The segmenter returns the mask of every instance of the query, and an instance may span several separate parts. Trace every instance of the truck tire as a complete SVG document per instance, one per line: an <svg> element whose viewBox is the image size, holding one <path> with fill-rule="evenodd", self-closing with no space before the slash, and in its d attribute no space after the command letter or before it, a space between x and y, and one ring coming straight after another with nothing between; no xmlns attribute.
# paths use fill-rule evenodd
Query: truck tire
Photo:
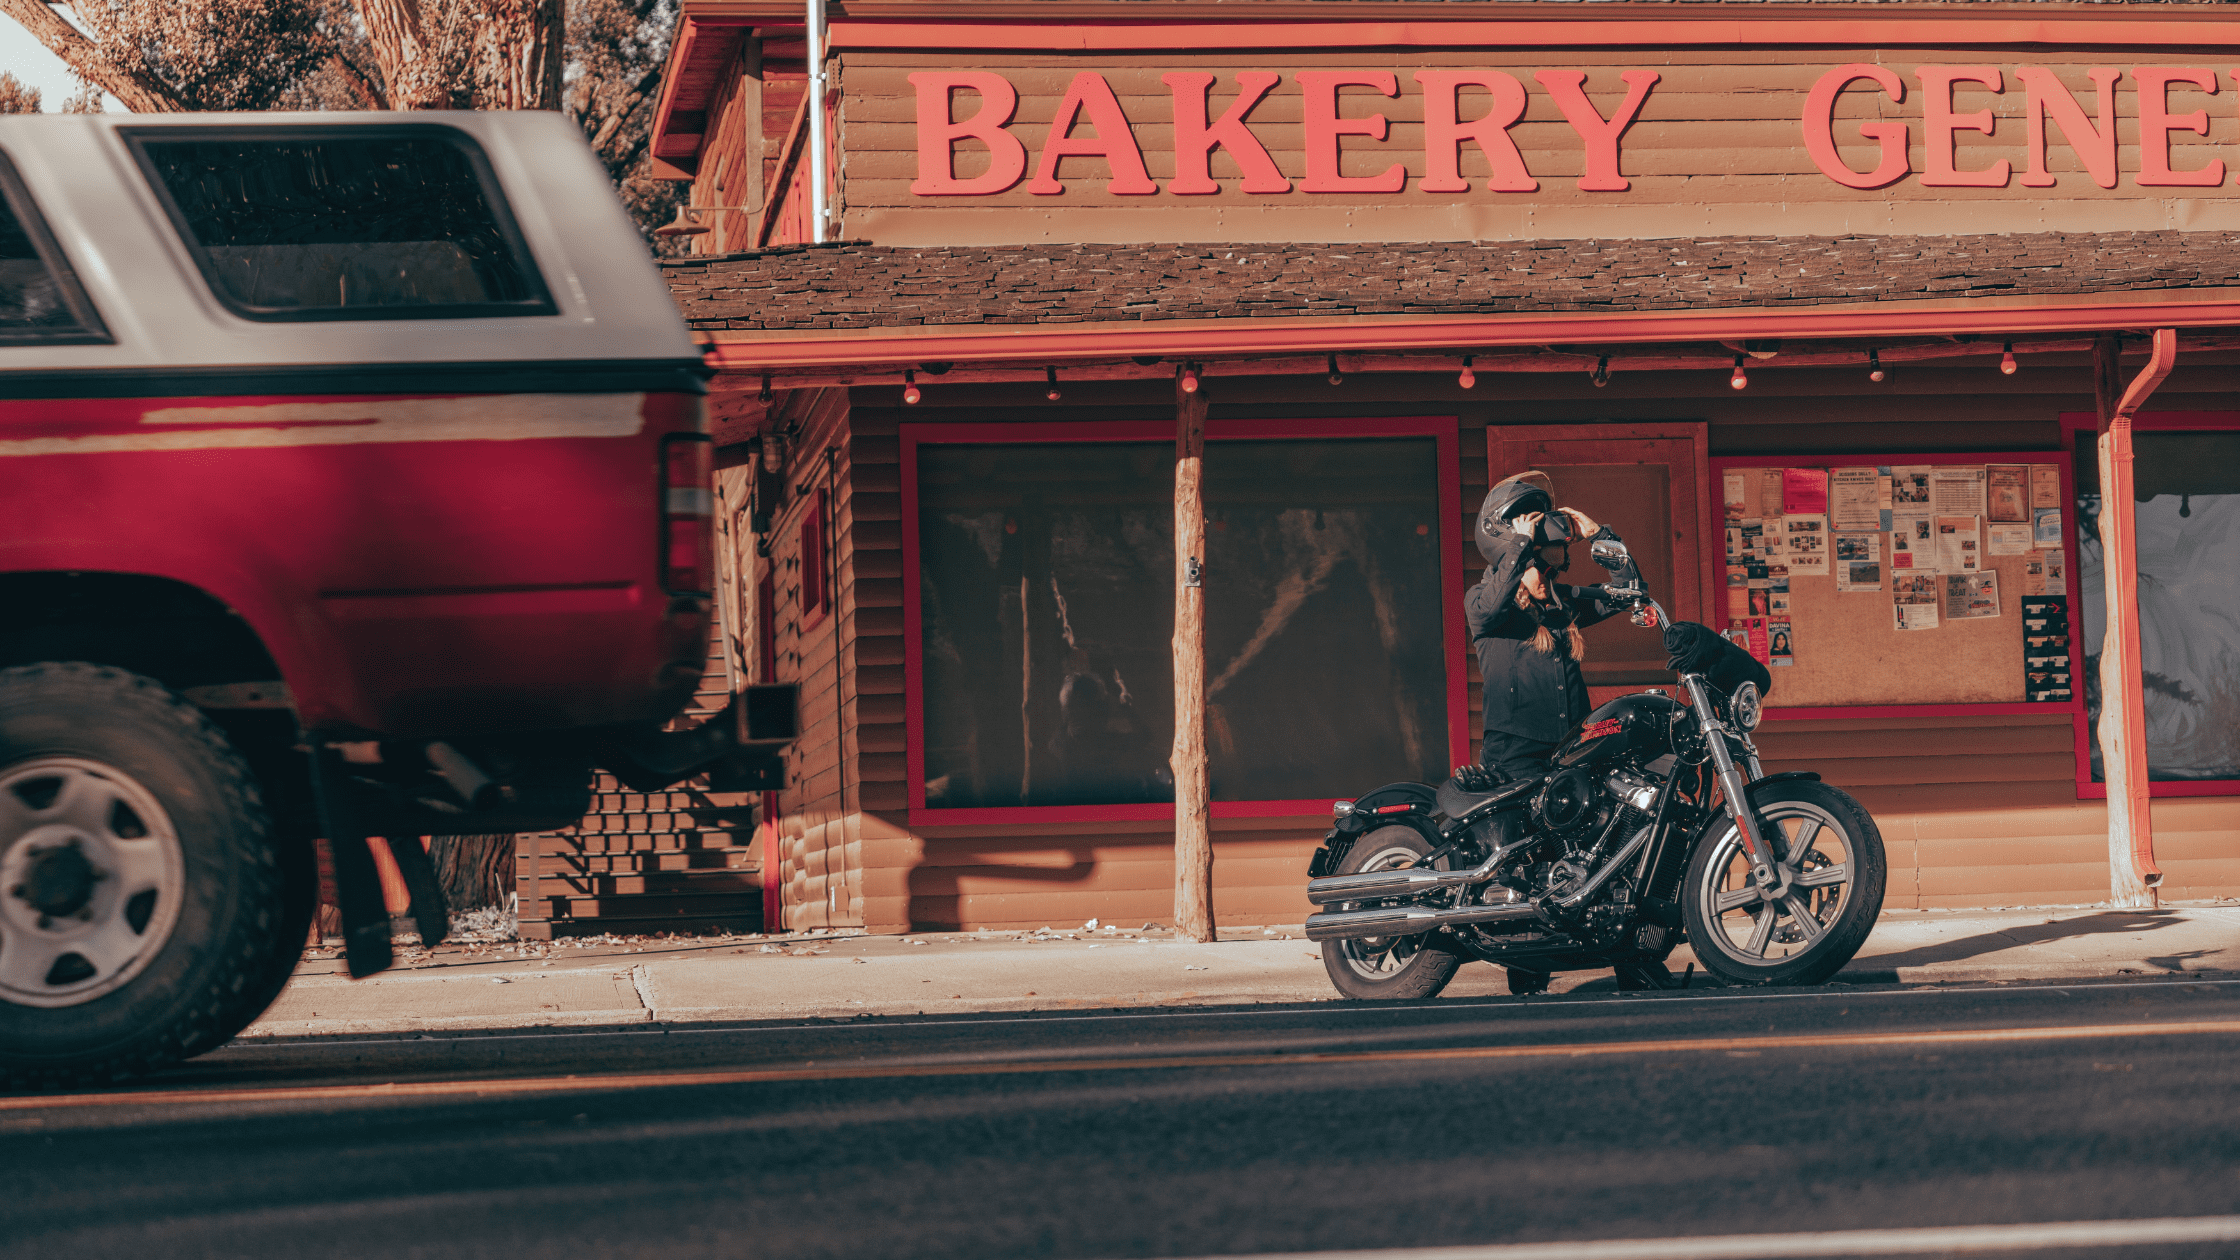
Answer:
<svg viewBox="0 0 2240 1260"><path fill-rule="evenodd" d="M222 732L198 710L152 679L103 666L75 662L39 664L0 671L0 1087L23 1088L138 1074L211 1048L245 1025L277 991L268 981L284 929L283 874L253 773Z"/></svg>

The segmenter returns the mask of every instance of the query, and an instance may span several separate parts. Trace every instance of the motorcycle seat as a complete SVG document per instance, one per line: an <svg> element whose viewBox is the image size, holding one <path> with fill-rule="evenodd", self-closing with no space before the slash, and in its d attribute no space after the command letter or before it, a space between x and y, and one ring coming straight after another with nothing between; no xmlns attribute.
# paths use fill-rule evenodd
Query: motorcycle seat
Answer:
<svg viewBox="0 0 2240 1260"><path fill-rule="evenodd" d="M1537 779L1523 779L1504 782L1485 790L1475 791L1464 787L1452 777L1435 789L1438 810L1451 820L1460 821L1527 797L1541 782Z"/></svg>

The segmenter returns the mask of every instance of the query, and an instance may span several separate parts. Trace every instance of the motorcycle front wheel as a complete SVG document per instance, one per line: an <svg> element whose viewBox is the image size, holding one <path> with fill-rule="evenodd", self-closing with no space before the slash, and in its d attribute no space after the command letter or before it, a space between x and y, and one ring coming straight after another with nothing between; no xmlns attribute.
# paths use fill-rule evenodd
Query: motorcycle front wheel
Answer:
<svg viewBox="0 0 2240 1260"><path fill-rule="evenodd" d="M1436 996L1451 979L1463 960L1433 943L1434 933L1416 935L1324 941L1321 948L1326 971L1341 994L1352 999L1418 999ZM1433 849L1414 828L1394 824L1374 831L1358 840L1333 874L1349 874L1412 867ZM1332 910L1359 908L1350 904L1328 907Z"/></svg>
<svg viewBox="0 0 2240 1260"><path fill-rule="evenodd" d="M1886 878L1885 854L1878 829L1868 812L1846 793L1815 781L1796 780L1770 784L1755 794L1760 822L1779 853L1780 881L1769 895L1752 882L1752 864L1731 814L1714 827L1694 852L1684 878L1682 908L1689 943L1703 968L1730 985L1818 985L1834 977L1864 944L1880 913Z"/></svg>

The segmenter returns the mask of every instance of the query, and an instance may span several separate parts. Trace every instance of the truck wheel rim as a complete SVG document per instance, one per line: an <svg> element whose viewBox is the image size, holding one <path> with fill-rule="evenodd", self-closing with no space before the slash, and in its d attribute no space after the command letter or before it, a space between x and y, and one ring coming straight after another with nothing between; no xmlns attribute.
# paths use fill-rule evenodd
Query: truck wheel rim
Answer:
<svg viewBox="0 0 2240 1260"><path fill-rule="evenodd" d="M129 983L161 949L176 925L185 883L183 851L169 816L146 788L113 767L85 759L57 757L24 762L0 771L0 1001L45 1008L76 1006L99 999Z"/></svg>

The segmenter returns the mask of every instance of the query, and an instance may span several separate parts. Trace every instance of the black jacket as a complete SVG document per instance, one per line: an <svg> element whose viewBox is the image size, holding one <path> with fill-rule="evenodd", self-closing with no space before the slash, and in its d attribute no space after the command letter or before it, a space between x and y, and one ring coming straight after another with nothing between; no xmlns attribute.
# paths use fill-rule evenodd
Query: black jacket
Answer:
<svg viewBox="0 0 2240 1260"><path fill-rule="evenodd" d="M1490 541L1496 556L1466 596L1466 615L1484 680L1484 729L1551 743L1566 739L1588 712L1588 692L1578 663L1570 658L1564 634L1557 632L1558 653L1542 653L1533 643L1540 625L1533 615L1515 606L1514 597L1530 558L1529 540L1512 532ZM1580 627L1592 626L1618 610L1563 583L1551 584L1557 598L1569 604ZM1595 538L1618 538L1606 525Z"/></svg>

